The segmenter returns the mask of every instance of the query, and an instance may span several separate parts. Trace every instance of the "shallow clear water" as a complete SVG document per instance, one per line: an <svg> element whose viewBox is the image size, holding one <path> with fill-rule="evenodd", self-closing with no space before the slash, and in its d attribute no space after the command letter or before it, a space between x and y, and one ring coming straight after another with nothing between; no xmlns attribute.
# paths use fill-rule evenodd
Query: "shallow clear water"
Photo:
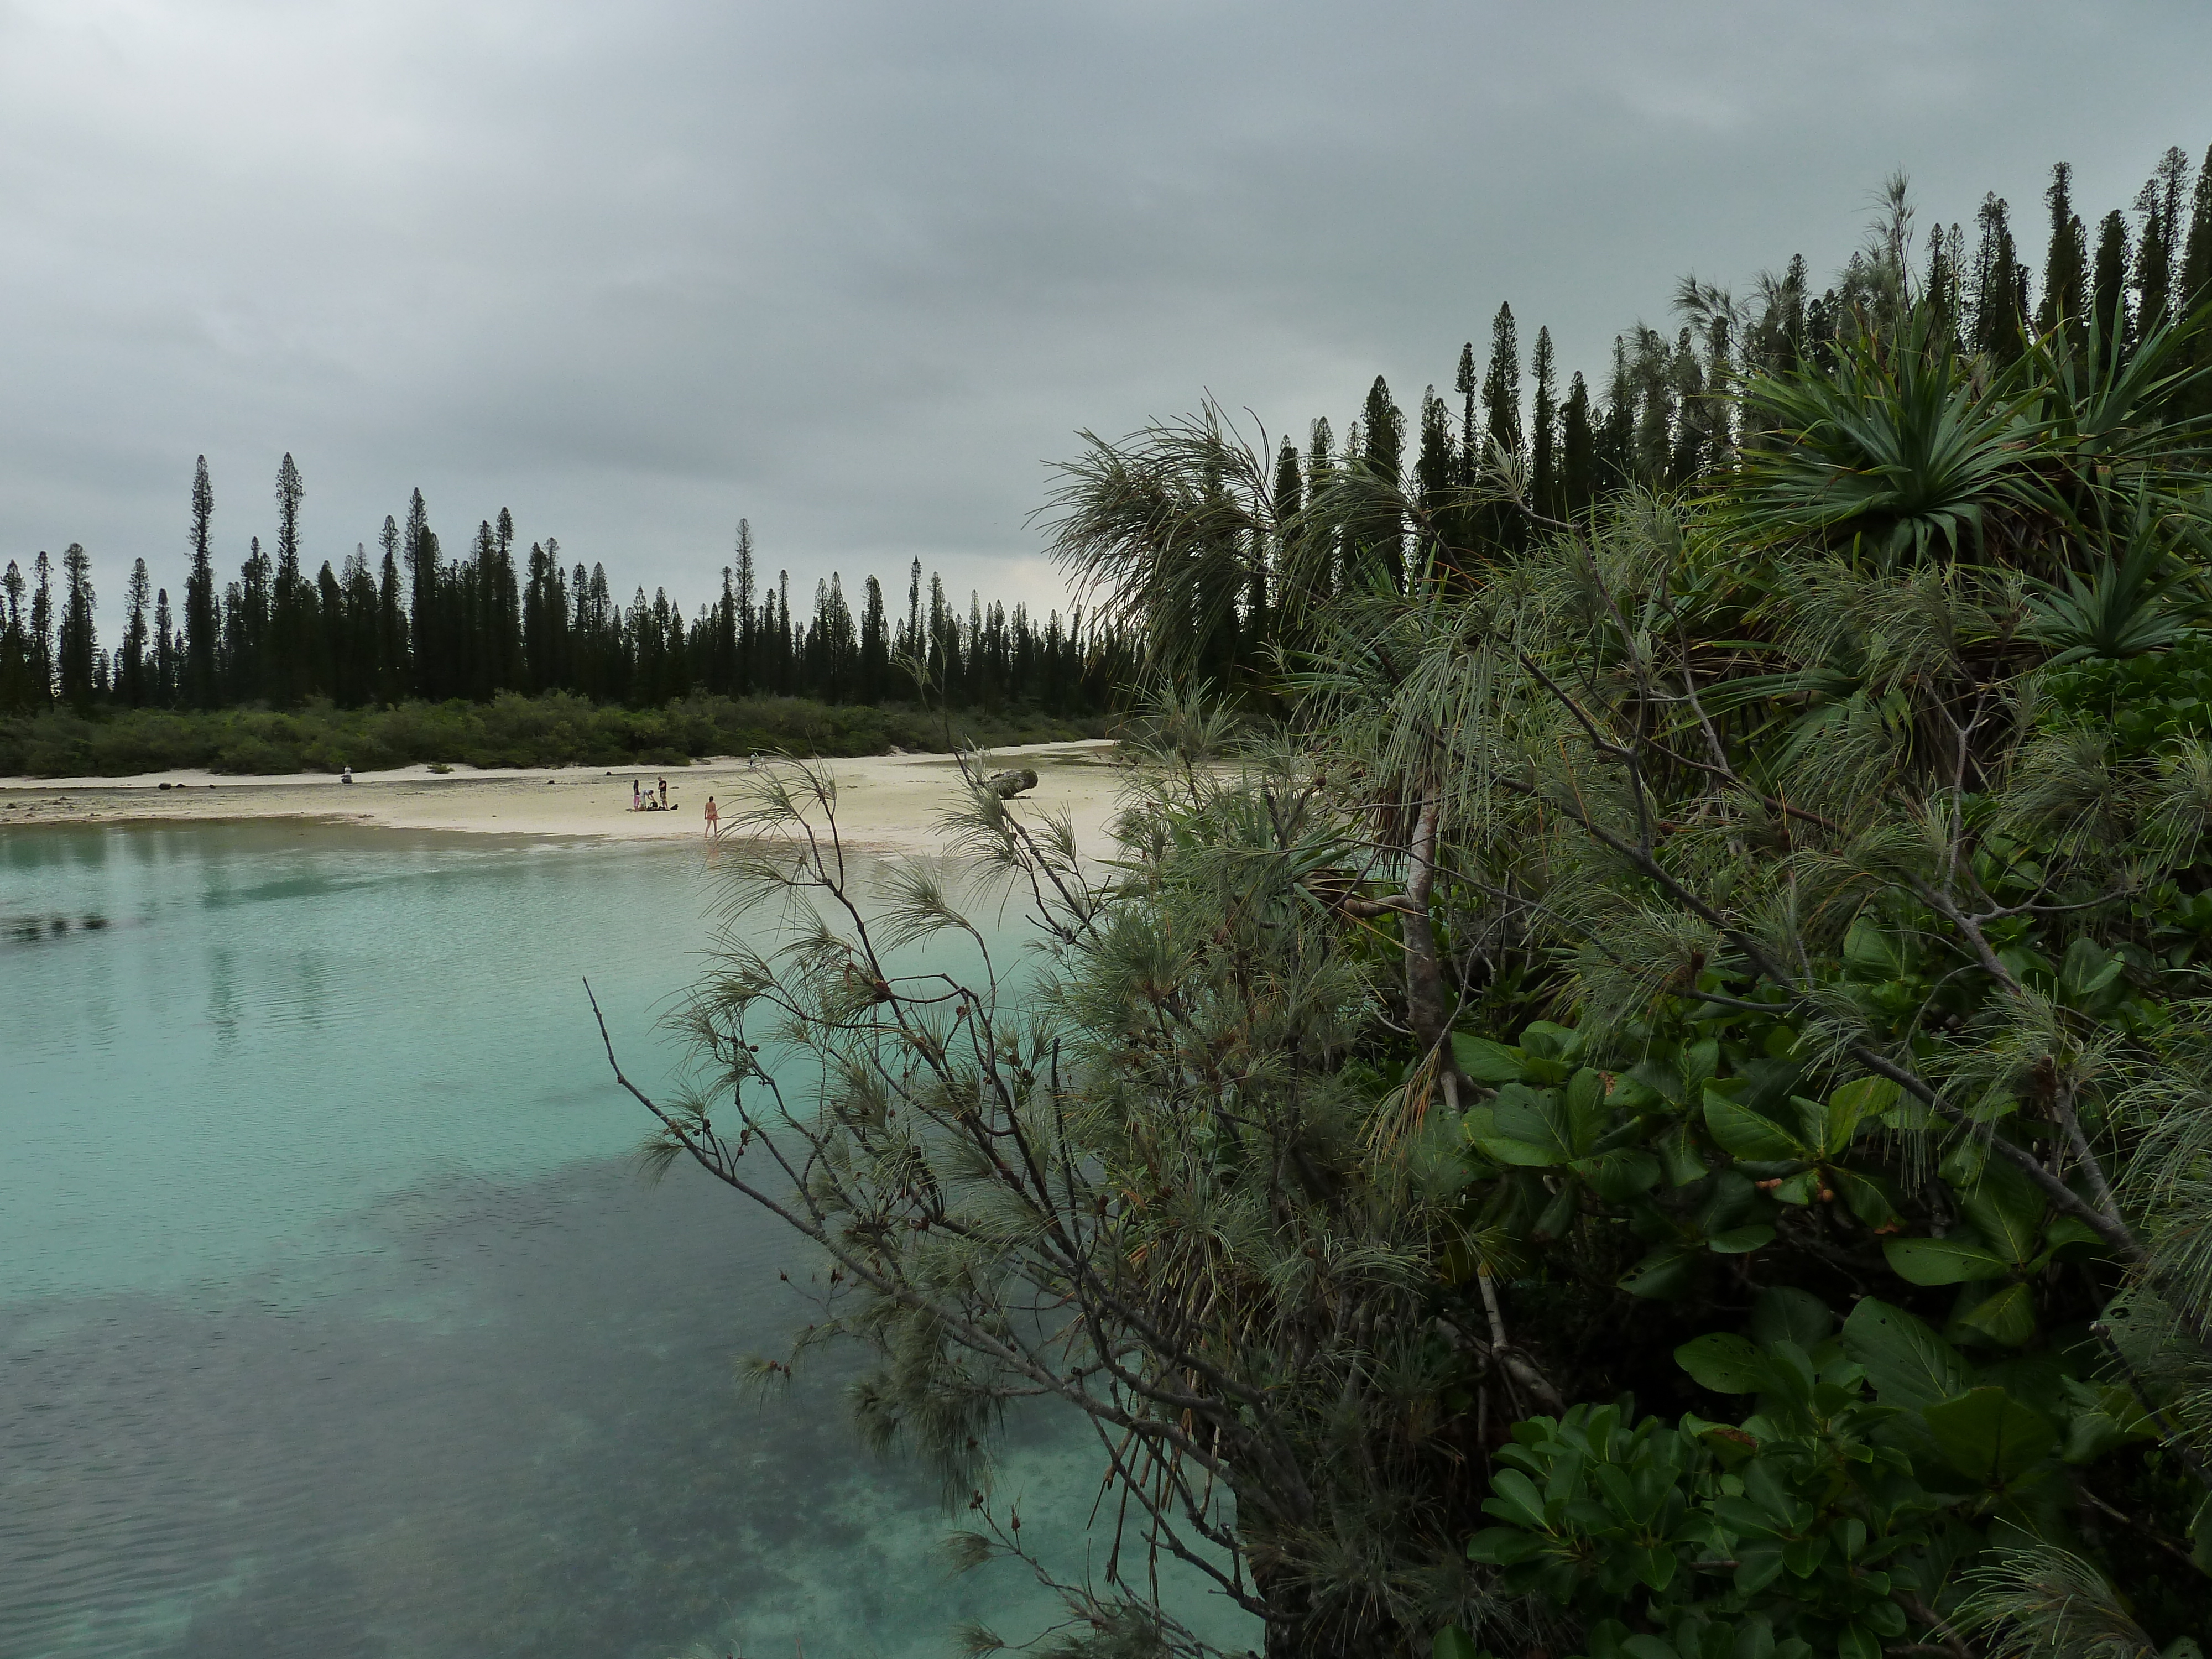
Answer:
<svg viewBox="0 0 2212 1659"><path fill-rule="evenodd" d="M653 1019L697 969L711 879L698 849L513 843L292 823L0 832L0 1656L665 1656L678 1653L946 1654L958 1617L1026 1634L1048 1607L1003 1566L948 1582L935 1553L945 1524L925 1475L857 1450L830 1371L817 1371L781 1403L740 1397L730 1368L741 1353L778 1351L806 1307L775 1275L806 1258L775 1224L689 1169L649 1184L628 1158L646 1124L611 1084L579 981L589 973L629 1071L651 1085L667 1061ZM1096 1474L1079 1437L1033 1432L1009 1466L1025 1517L1079 1565Z"/></svg>

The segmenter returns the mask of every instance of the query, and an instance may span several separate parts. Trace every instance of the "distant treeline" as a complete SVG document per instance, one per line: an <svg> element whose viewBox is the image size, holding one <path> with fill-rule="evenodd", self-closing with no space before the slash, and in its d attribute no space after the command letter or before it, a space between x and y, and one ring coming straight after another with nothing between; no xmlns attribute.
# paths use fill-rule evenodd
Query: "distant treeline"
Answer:
<svg viewBox="0 0 2212 1659"><path fill-rule="evenodd" d="M817 585L810 613L793 606L786 572L768 584L744 522L719 594L690 617L661 591L618 604L602 566L563 568L553 538L519 553L510 514L481 523L465 555L448 559L416 490L404 525L387 516L378 544L309 577L299 560L301 477L288 454L277 472L275 555L254 538L236 580L219 586L211 554L212 490L203 458L191 489L188 569L180 611L137 561L125 592L123 635L112 653L98 641L89 557L75 544L62 555L59 597L47 554L0 576L0 717L49 709L297 708L317 697L347 709L559 691L642 709L694 696L801 697L838 707L915 696L914 664L940 706L1079 718L1103 715L1133 662L1132 647L1110 626L970 600L963 615L915 562L900 615L870 576L855 610L837 575ZM1878 301L1895 262L1857 254L1832 285L1815 292L1801 256L1743 296L1686 278L1672 298L1682 320L1672 335L1641 324L1615 338L1601 392L1579 371L1562 377L1547 328L1525 356L1510 304L1495 313L1486 362L1468 342L1453 381L1459 408L1428 386L1412 424L1379 375L1340 441L1326 417L1312 422L1304 444L1284 437L1271 466L1272 523L1303 522L1309 541L1347 473L1402 481L1422 521L1354 515L1321 528L1335 552L1292 574L1272 535L1226 512L1197 515L1206 533L1171 551L1188 623L1178 663L1197 679L1252 693L1276 709L1284 618L1325 600L1332 586L1386 579L1402 590L1437 545L1514 554L1542 519L1577 519L1624 488L1702 489L1727 476L1747 436L1733 424L1747 377L1830 362L1852 318ZM2040 275L2023 255L2008 203L1985 197L1973 226L1933 227L1917 285L1960 347L2002 370L2039 331L2112 361L2130 356L2142 320L2167 313L2171 296L2212 292L2212 155L2197 174L2177 148L2164 155L2127 213L2115 207L2090 227L2073 206L2070 167L2056 165L2044 196L2048 239ZM1163 477L1119 477L1121 510L1145 520L1179 509ZM1498 475L1510 477L1534 515L1476 499ZM1911 237L1899 193L1893 234Z"/></svg>
<svg viewBox="0 0 2212 1659"><path fill-rule="evenodd" d="M995 746L1105 735L1104 718L1051 716L1035 710L966 711L948 718L913 705L830 705L811 699L762 696L733 699L704 692L645 709L605 704L565 691L530 697L506 691L483 703L463 700L345 709L319 698L294 711L249 708L204 711L112 708L88 717L65 705L0 721L0 773L48 776L119 775L189 767L246 775L377 768L447 761L485 768L687 764L691 757L759 751L827 757L880 753L888 749L939 750L949 741Z"/></svg>
<svg viewBox="0 0 2212 1659"><path fill-rule="evenodd" d="M276 531L273 556L256 536L234 580L219 585L213 553L214 494L204 456L191 487L187 569L180 608L136 560L125 592L122 636L111 652L99 639L90 557L78 544L63 552L58 574L43 550L27 574L10 559L0 584L0 716L46 709L296 708L319 697L343 709L567 691L598 702L647 708L693 696L800 697L834 706L917 697L914 665L926 672L930 702L984 711L1026 708L1063 717L1103 713L1116 678L1116 641L1082 621L970 599L964 617L915 562L902 616L890 616L879 581L868 577L856 612L836 574L817 585L810 614L794 609L786 571L770 586L757 568L750 523L741 522L719 594L689 619L663 589L619 602L602 565L563 567L554 538L519 551L509 512L482 523L464 557L447 557L416 489L404 523L386 518L376 557L362 544L340 566L307 574L300 557L302 476L288 453L276 477Z"/></svg>

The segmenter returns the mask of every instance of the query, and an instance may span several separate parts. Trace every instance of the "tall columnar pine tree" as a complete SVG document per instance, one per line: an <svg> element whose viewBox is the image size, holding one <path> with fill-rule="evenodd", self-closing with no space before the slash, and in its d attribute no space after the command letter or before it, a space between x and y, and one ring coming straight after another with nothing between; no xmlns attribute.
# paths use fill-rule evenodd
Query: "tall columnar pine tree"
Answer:
<svg viewBox="0 0 2212 1659"><path fill-rule="evenodd" d="M2039 332L2059 331L2077 353L2085 346L2087 319L2088 254L2085 228L2070 200L2070 166L2062 161L2053 167L2051 182L2045 195L2050 219L2050 240L2044 266L2042 298L2035 319Z"/></svg>
<svg viewBox="0 0 2212 1659"><path fill-rule="evenodd" d="M1493 319L1489 355L1480 389L1482 426L1480 442L1483 465L1517 474L1524 457L1520 360L1516 325L1509 303L1502 303ZM1486 514L1483 527L1484 538L1498 548L1514 549L1523 544L1525 527L1522 516L1510 506L1501 504Z"/></svg>
<svg viewBox="0 0 2212 1659"><path fill-rule="evenodd" d="M434 698L443 693L439 672L445 645L436 617L440 577L438 545L427 523L427 506L419 487L412 491L403 538L404 556L410 586L410 631L413 647L413 694Z"/></svg>
<svg viewBox="0 0 2212 1659"><path fill-rule="evenodd" d="M1558 517L1561 510L1557 428L1559 417L1553 344L1547 326L1540 326L1532 356L1531 374L1533 392L1529 437L1529 498L1535 510L1548 517Z"/></svg>
<svg viewBox="0 0 2212 1659"><path fill-rule="evenodd" d="M1397 483L1404 473L1404 418L1382 376L1377 375L1364 400L1358 430L1362 435L1358 461L1374 478ZM1363 513L1358 525L1348 527L1348 556L1359 567L1358 580L1364 584L1378 574L1403 592L1406 580L1403 524L1394 510Z"/></svg>
<svg viewBox="0 0 2212 1659"><path fill-rule="evenodd" d="M2166 151L2134 204L2141 219L2135 287L2138 295L2138 328L2147 330L2156 321L2171 319L2167 315L2178 279L2189 167L2187 155L2177 146Z"/></svg>
<svg viewBox="0 0 2212 1659"><path fill-rule="evenodd" d="M1572 516L1586 509L1595 495L1598 479L1596 436L1591 416L1591 404L1587 384L1580 370L1572 374L1560 416L1559 495L1561 512Z"/></svg>
<svg viewBox="0 0 2212 1659"><path fill-rule="evenodd" d="M1464 447L1462 460L1462 484L1473 488L1483 460L1479 434L1480 428L1477 401L1481 382L1471 340L1462 344L1454 386L1462 400L1461 431Z"/></svg>
<svg viewBox="0 0 2212 1659"><path fill-rule="evenodd" d="M18 562L10 558L0 575L0 714L15 714L32 711L43 705L44 697L34 694L26 604L26 580Z"/></svg>
<svg viewBox="0 0 2212 1659"><path fill-rule="evenodd" d="M2130 274L2130 240L2124 216L2117 210L2108 213L2101 222L2094 266L2091 302L2106 368L2125 361L2131 349L2136 328L2128 294Z"/></svg>
<svg viewBox="0 0 2212 1659"><path fill-rule="evenodd" d="M1674 410L1674 441L1668 468L1668 482L1677 487L1686 486L1699 478L1711 462L1718 459L1709 422L1706 375L1688 326L1680 329L1668 370Z"/></svg>
<svg viewBox="0 0 2212 1659"><path fill-rule="evenodd" d="M213 708L222 696L217 666L220 628L216 581L211 551L211 523L214 504L207 460L204 454L198 459L191 491L189 536L190 562L185 591L184 643L185 699L193 708Z"/></svg>
<svg viewBox="0 0 2212 1659"><path fill-rule="evenodd" d="M135 559L127 586L125 629L117 662L115 693L127 707L144 707L154 701L155 664L152 660L149 609L151 605L150 578L144 559Z"/></svg>
<svg viewBox="0 0 2212 1659"><path fill-rule="evenodd" d="M42 707L52 702L55 684L53 601L52 589L52 565L48 553L42 549L34 558L29 632L29 662L37 706Z"/></svg>
<svg viewBox="0 0 2212 1659"><path fill-rule="evenodd" d="M157 591L155 609L154 657L154 701L161 707L173 707L180 702L181 649L167 590L164 586Z"/></svg>
<svg viewBox="0 0 2212 1659"><path fill-rule="evenodd" d="M96 688L95 665L99 648L94 623L95 600L90 577L90 559L81 544L71 543L63 556L65 589L64 604L58 632L57 653L61 699L80 710L90 708Z"/></svg>
<svg viewBox="0 0 2212 1659"><path fill-rule="evenodd" d="M1976 256L1972 312L1972 348L2000 364L2012 362L2023 349L2021 286L2024 279L2008 219L2008 204L1993 193L1987 196L1977 216L1979 235Z"/></svg>
<svg viewBox="0 0 2212 1659"><path fill-rule="evenodd" d="M2192 193L2191 210L2182 249L2179 281L2179 310L2185 314L2212 300L2212 149L2209 149L2203 161L2198 167Z"/></svg>
<svg viewBox="0 0 2212 1659"><path fill-rule="evenodd" d="M274 489L278 512L278 534L272 597L266 695L272 702L284 707L298 702L305 696L309 677L310 602L302 584L300 558L300 512L305 486L289 452L282 459Z"/></svg>
<svg viewBox="0 0 2212 1659"><path fill-rule="evenodd" d="M1674 461L1675 356L1658 331L1647 326L1638 327L1632 382L1636 391L1635 422L1631 446L1631 460L1634 478L1650 488L1663 488Z"/></svg>
<svg viewBox="0 0 2212 1659"><path fill-rule="evenodd" d="M1448 543L1455 541L1453 507L1459 498L1459 481L1462 470L1460 447L1453 434L1448 409L1432 386L1425 389L1420 409L1419 443L1413 471L1413 495L1421 512L1422 528L1416 550L1416 566L1425 568L1439 561Z"/></svg>
<svg viewBox="0 0 2212 1659"><path fill-rule="evenodd" d="M1336 465L1332 428L1326 416L1316 419L1310 427L1306 469L1306 499L1310 505L1320 501L1333 480ZM1323 556L1310 562L1306 579L1310 590L1303 598L1316 605L1333 591L1344 557L1340 526L1333 527L1316 538L1325 550Z"/></svg>
<svg viewBox="0 0 2212 1659"><path fill-rule="evenodd" d="M1636 417L1635 386L1631 374L1626 341L1618 335L1613 343L1611 375L1605 413L1597 434L1595 488L1601 493L1628 486L1634 479L1633 440Z"/></svg>
<svg viewBox="0 0 2212 1659"><path fill-rule="evenodd" d="M908 669L926 662L927 641L921 601L923 574L921 562L917 556L910 563L907 618L902 631L900 649L908 659Z"/></svg>
<svg viewBox="0 0 2212 1659"><path fill-rule="evenodd" d="M737 609L738 653L735 685L739 694L749 694L757 688L757 624L754 612L757 582L753 538L748 518L741 518L738 525L734 549L734 598Z"/></svg>

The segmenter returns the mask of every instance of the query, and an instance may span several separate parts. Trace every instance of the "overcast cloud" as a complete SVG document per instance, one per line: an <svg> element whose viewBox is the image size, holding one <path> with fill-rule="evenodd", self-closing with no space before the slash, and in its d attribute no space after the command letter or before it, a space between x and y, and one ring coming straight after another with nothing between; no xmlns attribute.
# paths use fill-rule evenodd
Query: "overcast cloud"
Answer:
<svg viewBox="0 0 2212 1659"><path fill-rule="evenodd" d="M1825 274L1857 242L1873 188L1903 166L1928 217L1967 221L1985 189L2008 195L2037 259L2047 165L2070 159L2084 216L2128 203L2164 147L2212 140L2212 7L2197 5L988 3L479 3L0 0L0 558L82 541L94 553L108 639L131 556L178 592L192 458L210 458L225 571L273 521L272 476L289 449L307 477L307 554L339 559L421 486L449 549L505 505L523 534L695 605L715 580L741 514L800 596L831 568L898 583L914 556L963 592L1062 602L1027 519L1080 427L1115 434L1215 395L1282 431L1327 412L1340 429L1379 371L1410 410L1510 298L1525 335L1548 322L1565 368L1601 369L1613 334L1640 315L1658 322L1680 272L1739 285L1799 251Z"/></svg>

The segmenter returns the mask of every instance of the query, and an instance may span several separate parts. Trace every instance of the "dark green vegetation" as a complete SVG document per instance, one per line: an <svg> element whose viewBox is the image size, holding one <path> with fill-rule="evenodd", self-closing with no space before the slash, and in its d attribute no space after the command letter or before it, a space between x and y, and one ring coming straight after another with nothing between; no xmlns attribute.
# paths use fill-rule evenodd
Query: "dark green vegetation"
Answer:
<svg viewBox="0 0 2212 1659"><path fill-rule="evenodd" d="M574 693L550 692L533 698L502 692L487 702L407 703L343 710L320 698L294 710L109 710L84 715L65 707L0 723L0 772L43 776L111 776L181 768L248 774L369 769L444 760L484 768L688 763L690 758L756 752L815 756L867 756L893 747L936 750L951 741L1006 745L1105 735L1106 720L1049 715L1027 708L964 711L950 717L911 703L834 705L807 698L760 696L737 698L700 693L652 708L598 704Z"/></svg>
<svg viewBox="0 0 2212 1659"><path fill-rule="evenodd" d="M902 616L887 615L881 584L870 576L857 617L836 575L817 586L811 617L793 614L787 572L769 588L756 568L750 526L743 522L718 597L689 621L663 591L619 605L600 566L564 572L551 538L519 556L510 514L481 524L466 557L447 560L416 490L404 526L387 517L378 562L359 547L341 569L306 574L298 551L303 480L288 453L276 477L277 533L273 560L255 537L237 579L218 592L210 544L214 498L204 457L194 478L182 613L137 560L126 586L123 637L112 653L98 642L90 556L74 543L63 554L58 608L48 555L0 574L0 769L54 775L187 764L249 772L428 759L533 764L777 747L799 753L850 754L942 740L943 725L885 704L913 698L964 712L961 726L994 741L1067 734L1107 712L1120 653L1112 635L1054 613L1042 622L972 596L964 617L915 562ZM575 700L602 706L586 720Z"/></svg>
<svg viewBox="0 0 2212 1659"><path fill-rule="evenodd" d="M969 1521L958 1559L1024 1553L1018 1514L991 1484L994 1427L1013 1401L1048 1399L1089 1418L1114 1475L1053 1652L1204 1651L1159 1601L1155 1569L1179 1565L1264 1620L1268 1654L1687 1659L2194 1656L2212 1593L2212 753L2201 718L2212 623L2212 193L2176 151L2090 257L2059 171L2042 298L1994 202L1970 261L1954 232L1915 237L1901 187L1834 290L1809 298L1798 265L1746 302L1689 283L1677 350L1626 349L1602 417L1560 410L1524 428L1505 319L1486 376L1463 359L1460 416L1430 404L1410 469L1379 387L1351 457L1249 447L1212 414L1087 449L1054 501L1055 545L1158 670L1148 777L1109 869L975 790L966 845L1032 903L1049 962L1042 993L959 964L965 921L931 872L908 871L876 915L849 890L833 845L744 866L735 902L797 893L823 918L778 956L736 933L683 1022L702 1064L696 1093L656 1103L655 1157L690 1157L820 1243L823 1312L800 1345L851 1335L879 1359L854 1395L864 1429L933 1458ZM834 801L810 774L763 783L752 820L825 825ZM1231 644L1261 605L1279 650L1254 662ZM805 1050L787 1094L755 1044Z"/></svg>

